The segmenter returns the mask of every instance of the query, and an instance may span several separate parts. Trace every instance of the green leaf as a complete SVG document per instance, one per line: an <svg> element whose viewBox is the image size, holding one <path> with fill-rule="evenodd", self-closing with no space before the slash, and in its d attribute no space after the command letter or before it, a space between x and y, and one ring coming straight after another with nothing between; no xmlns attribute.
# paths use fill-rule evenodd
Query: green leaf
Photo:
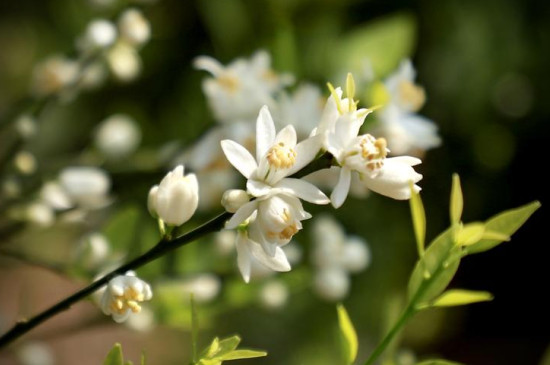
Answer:
<svg viewBox="0 0 550 365"><path fill-rule="evenodd" d="M445 292L440 296L434 300L431 306L436 307L444 307L465 305L479 302L490 301L493 299L493 295L491 293L484 291L474 291L459 289L453 289Z"/></svg>
<svg viewBox="0 0 550 365"><path fill-rule="evenodd" d="M219 344L219 338L217 337L216 336L210 345L206 350L204 356L203 354L202 358L212 358L218 355L220 349Z"/></svg>
<svg viewBox="0 0 550 365"><path fill-rule="evenodd" d="M411 195L410 202L410 207L413 224L417 246L418 253L421 258L424 253L425 238L426 226L426 221L425 212L422 201L420 197L419 193L414 191L412 180L409 184L410 184Z"/></svg>
<svg viewBox="0 0 550 365"><path fill-rule="evenodd" d="M109 352L103 363L103 365L123 365L123 356L121 346L119 343L116 343L112 349Z"/></svg>
<svg viewBox="0 0 550 365"><path fill-rule="evenodd" d="M455 173L452 178L452 185L450 201L450 216L451 224L456 224L460 222L463 210L463 197L459 175Z"/></svg>
<svg viewBox="0 0 550 365"><path fill-rule="evenodd" d="M241 340L241 339L238 335L234 335L234 336L224 339L219 342L219 347L218 356L221 355L226 354L236 349Z"/></svg>
<svg viewBox="0 0 550 365"><path fill-rule="evenodd" d="M396 68L403 58L410 56L415 45L416 31L416 19L410 14L400 13L380 18L374 21L370 21L364 25L356 27L354 31L339 38L335 48L329 55L338 55L332 60L335 70L344 70L359 74L363 72L366 62L370 62L375 74L379 77L384 76Z"/></svg>
<svg viewBox="0 0 550 365"><path fill-rule="evenodd" d="M432 359L428 360L425 360L416 364L417 365L463 365L460 363L451 361L440 359Z"/></svg>
<svg viewBox="0 0 550 365"><path fill-rule="evenodd" d="M475 223L470 223L462 227L458 228L456 238L456 244L463 246L469 246L474 244L480 241L484 237L485 231L485 224L480 222L473 222Z"/></svg>
<svg viewBox="0 0 550 365"><path fill-rule="evenodd" d="M146 365L146 356L144 351L142 351L140 362L140 365Z"/></svg>
<svg viewBox="0 0 550 365"><path fill-rule="evenodd" d="M498 245L507 239L500 239L503 237L509 237L519 229L527 220L541 205L539 201L535 201L518 208L508 210L493 217L488 220L485 225L487 232L491 232L493 236L487 239L483 239L467 248L467 253L470 254L484 252ZM501 234L501 238L495 238L494 234Z"/></svg>
<svg viewBox="0 0 550 365"><path fill-rule="evenodd" d="M456 245L453 237L454 233L454 229L447 229L435 239L426 251L423 257L418 260L409 280L408 291L409 300L413 300L417 303L428 302L432 299L440 294L447 286L457 271L462 253L462 248Z"/></svg>
<svg viewBox="0 0 550 365"><path fill-rule="evenodd" d="M352 364L355 360L357 355L358 349L358 341L356 332L347 312L345 308L341 303L337 307L338 319L340 331L343 339L343 345L344 349L345 359L348 364Z"/></svg>
<svg viewBox="0 0 550 365"><path fill-rule="evenodd" d="M242 349L238 350L235 350L228 353L218 358L224 361L231 360L245 359L261 357L267 356L267 352L263 351L259 351L247 349Z"/></svg>

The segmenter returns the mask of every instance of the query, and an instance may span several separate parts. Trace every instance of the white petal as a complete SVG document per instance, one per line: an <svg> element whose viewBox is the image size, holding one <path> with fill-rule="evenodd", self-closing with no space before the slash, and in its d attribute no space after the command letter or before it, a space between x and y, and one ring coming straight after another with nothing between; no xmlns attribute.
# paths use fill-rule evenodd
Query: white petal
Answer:
<svg viewBox="0 0 550 365"><path fill-rule="evenodd" d="M321 148L323 140L323 136L318 135L318 136L311 137L297 144L295 148L296 154L296 160L293 166L287 171L286 176L290 176L300 170L308 164L314 159Z"/></svg>
<svg viewBox="0 0 550 365"><path fill-rule="evenodd" d="M240 208L237 211L226 224L226 229L233 229L235 228L244 221L251 216L253 212L257 209L258 201L252 201L245 204Z"/></svg>
<svg viewBox="0 0 550 365"><path fill-rule="evenodd" d="M345 167L342 167L340 173L339 180L332 193L331 196L332 205L336 208L339 208L345 201L349 191L351 180L351 170Z"/></svg>
<svg viewBox="0 0 550 365"><path fill-rule="evenodd" d="M272 256L267 255L260 245L254 242L249 242L251 243L250 247L253 255L260 263L275 271L284 272L290 271L291 267L286 256L284 252L280 247L276 247L275 250L274 255Z"/></svg>
<svg viewBox="0 0 550 365"><path fill-rule="evenodd" d="M295 129L292 125L287 125L286 127L281 130L280 130L275 139L274 144L280 143L284 143L286 146L290 146L292 147L296 146L297 139L297 135Z"/></svg>
<svg viewBox="0 0 550 365"><path fill-rule="evenodd" d="M256 124L256 157L258 162L266 154L268 150L273 144L275 140L276 132L273 120L269 111L268 107L264 105L261 109L258 116Z"/></svg>
<svg viewBox="0 0 550 365"><path fill-rule="evenodd" d="M284 192L290 193L301 199L312 203L321 205L330 203L329 198L320 190L312 184L304 180L292 178L285 178L279 182L276 186L276 188L280 188Z"/></svg>
<svg viewBox="0 0 550 365"><path fill-rule="evenodd" d="M248 283L250 279L251 267L251 261L252 257L249 248L249 244L248 239L243 233L239 233L236 240L237 258L238 267L245 282Z"/></svg>
<svg viewBox="0 0 550 365"><path fill-rule="evenodd" d="M223 73L224 69L223 65L215 59L211 57L207 56L198 56L193 61L193 65L196 69L203 70L209 72L216 77Z"/></svg>
<svg viewBox="0 0 550 365"><path fill-rule="evenodd" d="M416 164L421 160L408 156L400 156L402 157L389 158L385 160L385 163L380 172L374 179L367 176L363 176L363 183L370 189L380 194L399 200L405 200L410 198L410 192L409 181L416 183L422 179L422 175L417 173L411 166ZM420 191L420 186L414 185L414 191Z"/></svg>
<svg viewBox="0 0 550 365"><path fill-rule="evenodd" d="M254 158L247 149L235 142L231 140L224 140L220 142L225 155L228 160L241 174L247 178L249 178L252 174L258 167L256 162Z"/></svg>
<svg viewBox="0 0 550 365"><path fill-rule="evenodd" d="M252 195L256 197L260 197L264 196L268 194L272 188L271 186L257 180L249 179L246 185L248 192Z"/></svg>
<svg viewBox="0 0 550 365"><path fill-rule="evenodd" d="M422 161L418 158L410 156L400 156L396 157L386 158L386 163L388 162L392 164L398 162L398 163L402 163L410 166L414 166L418 165L422 163Z"/></svg>

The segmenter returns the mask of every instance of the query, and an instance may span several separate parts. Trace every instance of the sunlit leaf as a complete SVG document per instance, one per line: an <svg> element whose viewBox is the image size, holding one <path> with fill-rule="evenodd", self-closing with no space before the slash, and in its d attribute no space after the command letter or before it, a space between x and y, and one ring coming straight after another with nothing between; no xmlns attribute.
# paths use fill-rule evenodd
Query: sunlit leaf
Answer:
<svg viewBox="0 0 550 365"><path fill-rule="evenodd" d="M411 196L410 201L410 207L413 224L417 246L418 253L421 258L424 253L425 236L426 228L426 220L425 213L422 201L419 194L414 191L412 180L410 183Z"/></svg>
<svg viewBox="0 0 550 365"><path fill-rule="evenodd" d="M219 357L220 359L224 361L229 360L233 360L244 359L262 357L267 356L267 352L263 351L259 351L246 349L242 349L240 350L236 350L232 351L225 355Z"/></svg>
<svg viewBox="0 0 550 365"><path fill-rule="evenodd" d="M121 346L119 343L116 343L112 349L109 352L103 363L103 365L122 365L124 364L123 360L123 356Z"/></svg>
<svg viewBox="0 0 550 365"><path fill-rule="evenodd" d="M429 360L425 360L416 364L417 365L463 365L460 363L451 361L440 359L433 359Z"/></svg>
<svg viewBox="0 0 550 365"><path fill-rule="evenodd" d="M221 355L226 354L236 349L241 340L241 339L238 335L234 335L234 336L229 337L220 341L219 344L219 350L218 355Z"/></svg>
<svg viewBox="0 0 550 365"><path fill-rule="evenodd" d="M409 281L408 290L409 299L413 300L417 303L428 302L442 292L447 286L454 276L459 265L462 252L461 247L456 245L453 236L453 229L448 229L437 237L433 242L426 250L424 256L418 260Z"/></svg>
<svg viewBox="0 0 550 365"><path fill-rule="evenodd" d="M452 178L452 185L450 201L450 216L451 224L455 224L460 222L463 210L463 197L459 175L455 173Z"/></svg>
<svg viewBox="0 0 550 365"><path fill-rule="evenodd" d="M467 246L472 245L478 242L484 237L485 229L485 224L480 222L473 222L475 223L470 223L464 226L459 228L457 232L456 239L457 244L463 246Z"/></svg>
<svg viewBox="0 0 550 365"><path fill-rule="evenodd" d="M337 44L337 48L332 54L338 57L333 63L337 64L339 70L347 70L353 73L361 74L367 61L371 64L376 76L381 77L386 75L398 66L402 59L410 56L414 47L416 35L416 20L412 15L402 13L394 15L387 16L358 27L353 32L341 36Z"/></svg>
<svg viewBox="0 0 550 365"><path fill-rule="evenodd" d="M470 304L479 302L490 301L493 299L493 295L491 293L484 291L475 291L459 289L453 289L445 292L437 298L431 304L431 306L438 307L458 306Z"/></svg>
<svg viewBox="0 0 550 365"><path fill-rule="evenodd" d="M337 307L339 327L343 339L343 343L346 362L351 365L355 360L357 355L358 347L358 341L356 332L347 312L343 305L339 304Z"/></svg>
<svg viewBox="0 0 550 365"><path fill-rule="evenodd" d="M504 237L508 237L515 233L540 206L540 202L535 201L533 202L515 209L508 210L493 217L488 220L485 225L488 232L499 233ZM467 248L467 253L470 254L482 252L486 251L505 241L505 239L495 238L491 238L487 239L483 239Z"/></svg>

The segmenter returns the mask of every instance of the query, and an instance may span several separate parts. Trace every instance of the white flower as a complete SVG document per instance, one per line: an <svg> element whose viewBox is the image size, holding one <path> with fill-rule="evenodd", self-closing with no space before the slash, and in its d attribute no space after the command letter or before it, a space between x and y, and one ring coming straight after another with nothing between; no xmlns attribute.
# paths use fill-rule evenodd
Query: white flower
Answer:
<svg viewBox="0 0 550 365"><path fill-rule="evenodd" d="M408 153L422 152L440 145L441 140L437 133L438 129L434 122L416 113L423 105L425 101L425 94L424 89L414 83L416 73L410 60L401 61L399 69L393 74L388 77L384 83L389 102L379 113L379 124L375 128L375 132L385 137L392 147L392 153L398 155Z"/></svg>
<svg viewBox="0 0 550 365"><path fill-rule="evenodd" d="M285 127L276 135L274 123L267 107L265 106L260 110L256 126L256 159L246 148L231 140L221 140L221 146L228 160L242 175L248 179L247 189L250 194L259 198L266 198L274 194L285 193L295 195L302 199L315 204L325 204L329 202L327 198L318 188L303 180L287 177L299 171L313 160L320 148L318 137L309 138L297 144L296 130L291 126ZM249 217L245 216L241 221Z"/></svg>
<svg viewBox="0 0 550 365"><path fill-rule="evenodd" d="M81 241L76 250L75 255L76 259L87 269L96 269L101 263L105 262L110 250L109 242L107 240L105 236L98 232L95 232L88 235Z"/></svg>
<svg viewBox="0 0 550 365"><path fill-rule="evenodd" d="M316 85L310 84L300 84L292 94L282 93L278 100L277 110L275 108L276 121L283 121L287 124L293 125L296 130L299 137L304 138L308 137L317 126L321 118L321 114L323 110L323 104L324 98L322 98L320 89ZM285 125L277 125L281 128Z"/></svg>
<svg viewBox="0 0 550 365"><path fill-rule="evenodd" d="M21 365L54 365L56 362L53 349L45 343L40 342L36 341L28 341L23 344L17 348L16 355Z"/></svg>
<svg viewBox="0 0 550 365"><path fill-rule="evenodd" d="M263 105L274 106L273 95L290 81L288 76L279 76L270 69L270 55L264 51L257 51L249 60L243 59L237 59L225 67L215 59L207 56L197 57L194 62L195 68L210 72L213 77L203 81L203 90L207 97L211 108L217 121L224 123L233 123L233 122L253 119L259 108Z"/></svg>
<svg viewBox="0 0 550 365"><path fill-rule="evenodd" d="M89 209L93 209L102 207L108 203L108 194L111 183L110 179L106 172L98 168L92 167L68 167L61 171L59 178L60 185L68 196L74 205Z"/></svg>
<svg viewBox="0 0 550 365"><path fill-rule="evenodd" d="M288 288L282 281L272 280L264 285L261 289L260 294L260 300L267 308L272 309L276 309L280 308L285 305L288 299L289 293Z"/></svg>
<svg viewBox="0 0 550 365"><path fill-rule="evenodd" d="M128 319L131 313L139 313L141 309L140 303L152 299L152 292L150 286L144 281L136 277L134 273L129 272L124 275L118 276L111 280L103 293L100 304L103 312L107 315L111 315L118 324Z"/></svg>
<svg viewBox="0 0 550 365"><path fill-rule="evenodd" d="M118 23L119 32L122 39L132 45L137 46L142 45L148 41L151 35L150 25L146 18L143 15L141 11L133 8L124 11L120 17Z"/></svg>
<svg viewBox="0 0 550 365"><path fill-rule="evenodd" d="M92 21L88 24L84 38L82 41L85 48L104 48L109 46L115 42L117 35L117 31L114 25L110 21L103 19L97 19Z"/></svg>
<svg viewBox="0 0 550 365"><path fill-rule="evenodd" d="M136 49L125 42L118 42L108 50L106 59L110 69L115 78L122 82L129 82L135 79L140 73L142 65L141 59Z"/></svg>
<svg viewBox="0 0 550 365"><path fill-rule="evenodd" d="M169 225L178 226L189 220L197 208L198 204L198 183L195 174L184 175L184 167L181 164L165 176L159 185L151 188L148 198L148 206L149 210L154 216L158 216L165 223Z"/></svg>
<svg viewBox="0 0 550 365"><path fill-rule="evenodd" d="M245 282L249 283L254 260L275 271L282 272L290 271L291 267L282 248L273 244L273 255L269 255L258 241L262 241L263 239L259 224L253 215L245 229L239 229L236 237L237 259L238 267Z"/></svg>
<svg viewBox="0 0 550 365"><path fill-rule="evenodd" d="M319 295L325 299L331 301L335 301L343 299L349 291L350 281L348 276L343 269L330 267L332 268L316 271L314 278L314 288Z"/></svg>
<svg viewBox="0 0 550 365"><path fill-rule="evenodd" d="M141 132L139 127L133 119L126 115L122 114L116 114L106 118L99 126L95 138L95 143L102 153L109 157L116 158L120 158L128 155L135 151L139 144L141 139Z"/></svg>
<svg viewBox="0 0 550 365"><path fill-rule="evenodd" d="M38 128L36 119L32 116L28 114L21 114L15 121L15 128L19 134L23 139L28 139L36 135Z"/></svg>
<svg viewBox="0 0 550 365"><path fill-rule="evenodd" d="M62 56L56 55L50 57L36 65L33 70L31 90L37 96L44 96L60 92L68 86L71 85L77 81L79 74L79 67L77 62L64 57Z"/></svg>

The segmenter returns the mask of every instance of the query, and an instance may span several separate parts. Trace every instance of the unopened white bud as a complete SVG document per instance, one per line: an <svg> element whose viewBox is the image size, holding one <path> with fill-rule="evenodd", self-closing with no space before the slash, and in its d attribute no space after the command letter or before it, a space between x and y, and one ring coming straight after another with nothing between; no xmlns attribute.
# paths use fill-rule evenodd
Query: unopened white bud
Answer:
<svg viewBox="0 0 550 365"><path fill-rule="evenodd" d="M195 174L184 175L184 167L180 165L165 176L157 188L153 187L149 193L148 200L148 209L152 214L157 216L168 225L179 226L188 221L197 209L198 203L198 182Z"/></svg>
<svg viewBox="0 0 550 365"><path fill-rule="evenodd" d="M123 157L128 155L135 151L139 144L141 139L141 131L133 119L126 115L120 114L116 114L105 119L100 125L96 134L95 144L103 154L114 159Z"/></svg>
<svg viewBox="0 0 550 365"><path fill-rule="evenodd" d="M151 33L149 22L147 20L139 10L135 9L127 9L121 16L118 22L118 25L121 36L124 40L130 44L137 46L144 44L149 40Z"/></svg>
<svg viewBox="0 0 550 365"><path fill-rule="evenodd" d="M92 47L96 47L100 48L107 47L114 43L117 36L117 32L115 26L109 21L102 19L98 19L92 21L88 26L86 32L86 39Z"/></svg>
<svg viewBox="0 0 550 365"><path fill-rule="evenodd" d="M343 299L347 294L349 290L349 279L344 271L336 268L330 268L328 269L324 269L320 271L315 275L314 284L314 288L319 295L325 299L333 301Z"/></svg>
<svg viewBox="0 0 550 365"><path fill-rule="evenodd" d="M33 154L27 151L21 151L15 156L14 161L15 166L20 173L27 175L29 175L35 172L37 163L35 158Z"/></svg>
<svg viewBox="0 0 550 365"><path fill-rule="evenodd" d="M246 191L238 189L231 189L224 192L221 203L227 212L231 213L235 213L240 207L249 202L250 198Z"/></svg>
<svg viewBox="0 0 550 365"><path fill-rule="evenodd" d="M55 220L55 216L54 212L51 207L45 204L39 203L33 203L26 208L26 218L31 222L39 226L43 227L47 227L52 225Z"/></svg>
<svg viewBox="0 0 550 365"><path fill-rule="evenodd" d="M132 81L138 76L141 69L141 60L134 47L123 42L119 42L110 49L107 55L107 61L112 73L119 81L126 82Z"/></svg>
<svg viewBox="0 0 550 365"><path fill-rule="evenodd" d="M99 208L105 206L108 202L108 193L111 183L110 179L106 172L98 168L92 167L67 167L60 173L59 180L62 187L72 201L84 208Z"/></svg>

